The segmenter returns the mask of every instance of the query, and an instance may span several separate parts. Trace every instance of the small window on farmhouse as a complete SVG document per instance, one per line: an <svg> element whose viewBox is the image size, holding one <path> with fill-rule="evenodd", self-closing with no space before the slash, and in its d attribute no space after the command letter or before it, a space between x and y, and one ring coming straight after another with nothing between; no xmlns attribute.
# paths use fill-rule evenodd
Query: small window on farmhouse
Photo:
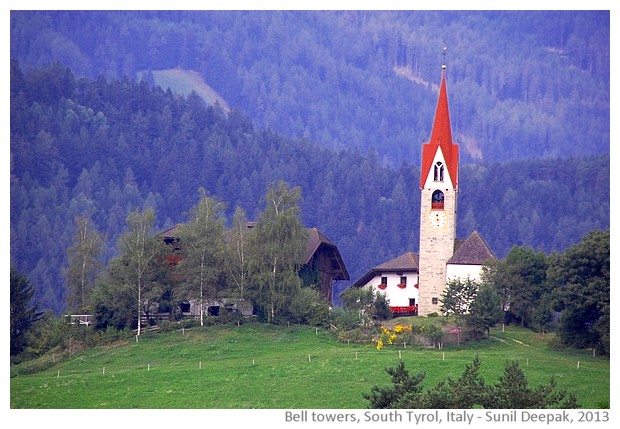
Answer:
<svg viewBox="0 0 620 429"><path fill-rule="evenodd" d="M400 279L400 284L406 285L407 283L407 277L405 276L401 276Z"/></svg>
<svg viewBox="0 0 620 429"><path fill-rule="evenodd" d="M387 285L387 277L381 277L381 284L386 285Z"/></svg>
<svg viewBox="0 0 620 429"><path fill-rule="evenodd" d="M432 299L432 303L433 305L437 305L439 302L437 297L433 297Z"/></svg>
<svg viewBox="0 0 620 429"><path fill-rule="evenodd" d="M410 298L409 301L409 306L415 306L416 304L416 299L414 298Z"/></svg>
<svg viewBox="0 0 620 429"><path fill-rule="evenodd" d="M435 164L434 169L434 181L437 182L443 182L444 180L444 165L439 161Z"/></svg>

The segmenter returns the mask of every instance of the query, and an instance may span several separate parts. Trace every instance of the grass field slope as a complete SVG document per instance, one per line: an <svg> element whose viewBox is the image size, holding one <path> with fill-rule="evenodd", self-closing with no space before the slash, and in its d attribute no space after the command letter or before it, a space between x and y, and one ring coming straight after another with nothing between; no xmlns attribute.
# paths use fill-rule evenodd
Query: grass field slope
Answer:
<svg viewBox="0 0 620 429"><path fill-rule="evenodd" d="M152 72L155 85L159 86L164 90L169 89L175 93L179 93L187 97L193 91L197 93L208 105L213 105L216 101L225 112L230 111L230 107L224 98L219 95L211 86L207 84L198 72L190 70L186 70L178 68L171 68L173 69L157 70ZM143 72L138 73L141 76Z"/></svg>
<svg viewBox="0 0 620 429"><path fill-rule="evenodd" d="M339 343L330 332L310 327L285 327L250 323L241 326L221 325L142 335L138 340L125 340L110 346L89 349L42 371L26 375L28 363L11 367L10 408L79 409L126 409L130 408L207 409L282 409L286 408L347 409L368 408L368 402L362 397L375 385L387 385L391 382L384 368L396 366L402 358L411 374L423 369L426 373L424 387L429 388L447 377L458 377L477 353L481 360L481 375L490 383L496 382L507 360L518 360L532 387L545 383L554 375L560 388L575 394L583 408L595 408L610 401L610 367L609 358L594 356L588 351L553 351L546 346L549 337L514 327L492 330L492 339L472 342L460 346L441 349L403 348L390 346L378 351L371 345Z"/></svg>

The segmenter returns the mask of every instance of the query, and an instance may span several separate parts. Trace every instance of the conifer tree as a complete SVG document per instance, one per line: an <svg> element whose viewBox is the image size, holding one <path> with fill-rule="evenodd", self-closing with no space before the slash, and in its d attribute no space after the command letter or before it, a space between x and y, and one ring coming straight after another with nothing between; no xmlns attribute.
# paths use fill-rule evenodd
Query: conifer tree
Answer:
<svg viewBox="0 0 620 429"><path fill-rule="evenodd" d="M460 409L471 408L482 404L486 402L487 388L484 380L480 375L480 370L481 362L477 354L471 365L467 364L460 378L455 380L449 377L445 380L440 382L433 388L428 390L424 396L424 408Z"/></svg>
<svg viewBox="0 0 620 429"><path fill-rule="evenodd" d="M536 388L529 387L529 382L522 368L520 368L518 361L506 361L503 375L498 378L498 382L494 385L488 387L488 393L485 397L485 402L481 405L485 408L508 409L543 408L562 408L566 409L579 407L576 397L572 394L568 394L565 390L558 390L556 380L552 377L547 384L540 385Z"/></svg>
<svg viewBox="0 0 620 429"><path fill-rule="evenodd" d="M369 394L364 393L363 395L370 403L370 408L378 409L401 408L422 408L423 386L421 385L426 375L424 371L419 371L416 375L411 376L405 366L404 362L401 360L396 368L385 368L385 371L390 375L393 386L384 387L378 386L373 386Z"/></svg>
<svg viewBox="0 0 620 429"><path fill-rule="evenodd" d="M503 318L503 312L500 306L500 300L493 286L486 283L481 284L473 301L470 307L470 312L467 316L467 323L475 329L487 331L487 336L490 336L490 328L496 325Z"/></svg>
<svg viewBox="0 0 620 429"><path fill-rule="evenodd" d="M26 334L34 322L41 318L42 314L38 309L38 305L31 302L35 291L28 278L18 272L14 269L11 269L10 276L10 356L18 355L26 346Z"/></svg>

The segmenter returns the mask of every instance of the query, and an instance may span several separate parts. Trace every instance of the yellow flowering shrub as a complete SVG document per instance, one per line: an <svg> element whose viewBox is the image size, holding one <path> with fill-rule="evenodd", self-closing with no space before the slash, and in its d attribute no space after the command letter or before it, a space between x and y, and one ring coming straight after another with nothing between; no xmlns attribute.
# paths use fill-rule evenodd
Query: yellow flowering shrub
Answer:
<svg viewBox="0 0 620 429"><path fill-rule="evenodd" d="M409 325L398 325L394 327L394 333L398 334L401 333L406 332L410 332L412 331L412 327Z"/></svg>
<svg viewBox="0 0 620 429"><path fill-rule="evenodd" d="M383 349L385 345L392 345L396 339L398 334L401 334L407 332L412 332L412 327L407 325L398 325L393 328L393 332L387 327L381 325L381 333L378 339L376 340L377 344L376 348L379 350Z"/></svg>

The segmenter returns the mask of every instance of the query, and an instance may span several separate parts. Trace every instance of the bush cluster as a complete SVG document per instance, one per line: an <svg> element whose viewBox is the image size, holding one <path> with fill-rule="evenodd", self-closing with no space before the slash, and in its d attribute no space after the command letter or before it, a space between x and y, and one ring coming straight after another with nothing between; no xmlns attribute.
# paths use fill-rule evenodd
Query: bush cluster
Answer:
<svg viewBox="0 0 620 429"><path fill-rule="evenodd" d="M462 409L478 407L496 409L553 408L580 408L575 396L557 388L556 381L552 377L548 383L534 388L530 387L524 372L517 361L507 361L503 373L495 384L486 384L479 373L481 363L477 355L471 365L467 365L459 379L448 378L440 382L434 387L425 391L421 385L425 377L425 372L421 371L411 377L402 360L396 368L386 368L386 372L391 376L392 386L384 387L374 386L370 393L362 395L370 402L370 408L389 409L395 408L418 409Z"/></svg>

